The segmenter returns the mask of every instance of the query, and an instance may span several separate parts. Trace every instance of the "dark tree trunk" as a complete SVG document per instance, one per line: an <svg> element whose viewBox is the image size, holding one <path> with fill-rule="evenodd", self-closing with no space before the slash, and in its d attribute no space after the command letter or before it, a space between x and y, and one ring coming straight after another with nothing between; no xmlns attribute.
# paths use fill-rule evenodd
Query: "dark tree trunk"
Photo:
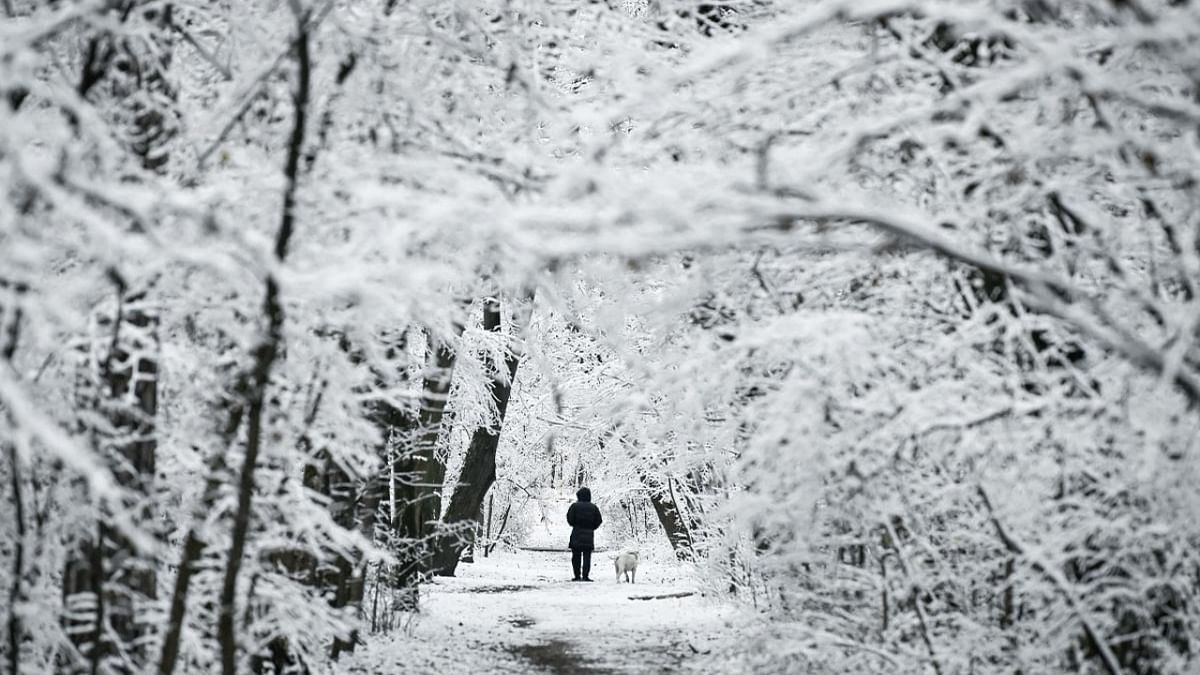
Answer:
<svg viewBox="0 0 1200 675"><path fill-rule="evenodd" d="M112 274L119 286L114 314L99 314L96 323L99 333L83 352L77 387L82 426L101 456L105 458L117 482L126 489L131 501L121 507L143 528L155 521L152 507L156 446L155 418L157 405L158 318L144 303L144 294L127 294L119 276ZM64 621L79 651L96 667L119 672L140 668L150 660L145 650L152 627L141 608L155 596L156 562L121 534L106 525L103 513L100 521L83 532L66 564L63 586ZM129 658L111 658L122 652Z"/></svg>
<svg viewBox="0 0 1200 675"><path fill-rule="evenodd" d="M234 514L230 546L218 604L217 635L224 675L236 675L237 640L235 633L236 599L237 582L248 537L258 455L262 446L266 388L282 342L283 308L278 295L278 287L273 277L268 277L264 307L266 322L265 333L256 350L246 411L247 430L242 465L238 475L237 505Z"/></svg>
<svg viewBox="0 0 1200 675"><path fill-rule="evenodd" d="M1011 557L1005 561L1003 577L1004 589L1002 596L1002 613L1000 621L1000 626L1006 629L1012 627L1015 622L1014 581L1012 578L1014 571L1014 567L1015 559Z"/></svg>
<svg viewBox="0 0 1200 675"><path fill-rule="evenodd" d="M431 564L431 572L453 577L462 550L470 542L471 528L464 527L479 515L484 498L495 480L496 452L518 366L523 353L523 334L532 310L531 294L514 317L512 329L512 348L505 360L505 373L492 381L492 394L496 402L497 418L495 426L476 428L466 452L458 481L442 521L442 531L436 538ZM484 302L484 330L500 332L500 303L493 298ZM459 533L466 533L466 539Z"/></svg>
<svg viewBox="0 0 1200 675"><path fill-rule="evenodd" d="M158 672L162 675L171 675L174 671L179 652L182 627L186 611L186 602L194 567L204 550L204 544L194 529L187 533L173 590Z"/></svg>
<svg viewBox="0 0 1200 675"><path fill-rule="evenodd" d="M180 128L171 104L176 92L165 76L169 69L174 35L172 28L173 7L170 3L139 10L135 0L119 0L102 4L99 11L101 23L140 24L119 33L101 29L91 36L84 49L84 61L75 92L82 98L91 100L102 99L112 104L125 147L138 158L143 168L158 173L165 173L169 157L167 146Z"/></svg>
<svg viewBox="0 0 1200 675"><path fill-rule="evenodd" d="M407 549L398 544L403 535L399 528L400 507L396 503L404 497L395 476L408 470L405 448L413 433L416 417L410 409L395 406L385 399L374 403L366 415L379 431L379 440L375 448L379 461L379 470L367 478L361 489L361 502L354 506L355 524L365 537L391 549L402 562ZM407 350L407 333L403 332L388 344L386 352L388 361L398 357ZM376 373L375 386L382 391L397 386L396 375ZM403 562L382 576L394 586L403 586L401 570L407 569ZM339 500L344 501L351 495L343 495L331 501L331 508L336 507ZM351 359L359 362L363 357L356 352ZM405 370L401 367L399 380L404 381ZM339 651L344 647L340 644L334 647Z"/></svg>
<svg viewBox="0 0 1200 675"><path fill-rule="evenodd" d="M232 396L226 396L224 405L218 408L224 415L225 423L220 432L217 448L209 458L206 468L207 475L205 489L200 500L195 503L190 518L191 524L185 537L177 574L173 588L158 669L159 675L171 675L174 671L179 652L182 629L186 613L190 584L197 564L206 547L200 531L210 510L218 500L226 471L225 450L237 436L244 414L242 383L237 382Z"/></svg>
<svg viewBox="0 0 1200 675"><path fill-rule="evenodd" d="M24 634L18 609L27 596L22 584L24 572L24 558L27 533L26 530L22 484L23 479L15 444L6 443L10 463L11 481L16 538L13 555L12 581L9 595L8 640L7 648L9 672L13 675L18 675L20 667L20 647Z"/></svg>
<svg viewBox="0 0 1200 675"><path fill-rule="evenodd" d="M326 459L322 474L323 484L318 491L330 498L329 506L332 518L340 526L347 529L358 529L366 538L372 539L375 533L378 512L386 486L377 476L368 481L358 493L355 489L355 481L342 470L327 453L323 453ZM345 554L335 554L332 561L332 569L318 575L316 582L330 599L330 606L335 609L361 605L364 596L362 555L358 550ZM357 632L353 630L348 635L335 637L330 653L332 658L336 660L342 652L352 651L358 639Z"/></svg>
<svg viewBox="0 0 1200 675"><path fill-rule="evenodd" d="M879 565L881 584L881 633L885 633L889 628L891 611L888 587L887 568L887 559L885 554L879 557Z"/></svg>
<svg viewBox="0 0 1200 675"><path fill-rule="evenodd" d="M414 422L414 416L408 408L398 407L386 400L372 402L366 413L367 417L378 430L379 436L374 449L381 469L366 478L355 492L347 477L333 464L326 462L325 472L334 471L341 478L333 483L343 486L334 493L328 489L319 490L331 498L330 505L331 512L344 514L349 520L345 527L357 527L364 537L377 542L390 542L392 538L394 504L388 504L388 517L379 519L385 500L393 490L390 475L402 467L396 457L398 440L410 435ZM407 332L402 332L397 335L385 338L387 362L399 358L407 349ZM376 372L374 386L381 391L406 383L405 372L401 367L398 378L395 374ZM349 355L351 363L362 364L366 358L365 353L354 346L343 336L341 340L343 350Z"/></svg>
<svg viewBox="0 0 1200 675"><path fill-rule="evenodd" d="M0 444L6 448L10 463L11 490L14 507L13 516L16 525L13 555L12 581L9 596L8 638L7 645L9 673L18 675L20 666L20 645L23 639L24 631L18 609L26 598L26 592L22 585L27 533L24 509L23 478L16 445L8 440ZM11 291L10 297L0 298L0 367L9 369L18 345L22 315L19 296L26 290L23 285L15 286L0 277L0 290ZM13 421L10 416L8 420L11 429Z"/></svg>
<svg viewBox="0 0 1200 675"><path fill-rule="evenodd" d="M445 464L438 456L437 445L457 358L457 345L445 342L434 342L431 336L425 376L423 381L421 406L417 421L416 438L404 466L408 480L400 488L399 493L404 497L397 516L397 528L403 536L415 539L427 536L440 517L442 505L440 491L445 479ZM464 329L464 324L455 323L455 339L460 337Z"/></svg>
<svg viewBox="0 0 1200 675"><path fill-rule="evenodd" d="M157 405L157 315L137 305L142 296L126 296L125 284L116 270L109 270L118 287L117 311L114 317L100 317L100 329L112 332L106 346L93 345L79 381L80 408L95 416L81 424L112 468L114 476L135 502L122 506L136 525L154 523L151 505L156 446L154 423ZM155 561L136 550L132 543L102 522L81 536L67 561L63 580L64 622L77 648L88 656L94 670L116 652L124 653L121 659L112 658L111 671L138 670L150 660L146 648L151 627L137 608L155 596ZM145 38L119 37L103 30L90 37L77 91L85 99L105 80L110 86L107 93L127 130L126 145L147 170L164 171L167 159L166 145L177 127L169 111L155 103L172 99L173 93L164 76L169 67L170 31L165 30L172 9L169 4L144 12L132 12L132 2L107 3L100 12L121 23L131 20L148 22Z"/></svg>
<svg viewBox="0 0 1200 675"><path fill-rule="evenodd" d="M239 474L238 491L229 551L219 599L217 622L217 635L223 675L235 675L237 667L237 640L235 628L237 582L248 537L258 455L262 443L266 390L269 384L273 366L281 351L283 339L284 309L274 272L267 275L263 305L264 330L254 353L253 367L248 375L247 395L245 399L247 432L242 465ZM301 176L300 163L305 144L311 73L308 14L297 9L295 51L297 77L294 98L294 117L284 170L285 183L279 228L275 237L274 255L276 262L281 263L286 259L295 224L298 187Z"/></svg>
<svg viewBox="0 0 1200 675"><path fill-rule="evenodd" d="M691 560L695 556L688 527L684 515L669 494L665 494L663 488L655 484L645 475L640 475L641 482L648 488L648 496L652 506L677 558L681 560Z"/></svg>
<svg viewBox="0 0 1200 675"><path fill-rule="evenodd" d="M430 573L429 552L426 542L441 514L441 490L445 474L445 466L438 454L438 443L456 363L458 344L437 340L430 334L422 389L421 406L414 424L410 418L405 428L394 430L401 443L393 469L395 504L393 529L398 537L394 551L399 561L391 576L391 582L395 588L413 588ZM454 322L454 340L458 341L464 329L464 323ZM409 602L415 600L416 595L408 594Z"/></svg>
<svg viewBox="0 0 1200 675"><path fill-rule="evenodd" d="M498 528L494 536L484 551L485 557L496 547L505 531L511 510L512 504L511 499L506 505Z"/></svg>

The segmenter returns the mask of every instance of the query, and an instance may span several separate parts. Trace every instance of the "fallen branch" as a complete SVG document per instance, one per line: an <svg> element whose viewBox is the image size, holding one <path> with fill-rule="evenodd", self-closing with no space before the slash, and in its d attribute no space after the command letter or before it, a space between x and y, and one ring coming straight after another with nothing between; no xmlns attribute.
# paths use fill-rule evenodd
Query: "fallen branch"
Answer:
<svg viewBox="0 0 1200 675"><path fill-rule="evenodd" d="M696 595L695 591L682 591L678 592L665 594L638 596L628 596L628 599L633 600L651 600L662 599L681 598Z"/></svg>

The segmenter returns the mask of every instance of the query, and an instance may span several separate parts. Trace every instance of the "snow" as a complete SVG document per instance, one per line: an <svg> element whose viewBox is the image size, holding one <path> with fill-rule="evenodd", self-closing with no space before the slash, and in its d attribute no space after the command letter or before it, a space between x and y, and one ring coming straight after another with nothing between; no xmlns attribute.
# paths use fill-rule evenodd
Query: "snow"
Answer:
<svg viewBox="0 0 1200 675"><path fill-rule="evenodd" d="M564 549L568 544L572 527L566 524L565 515L574 498L564 491L548 490L544 495L532 500L523 508L518 516L524 526L521 547L525 549ZM610 528L602 527L594 532L594 544L598 554L611 550L623 549L618 543L611 541Z"/></svg>
<svg viewBox="0 0 1200 675"><path fill-rule="evenodd" d="M88 671L210 673L282 649L320 674L331 672L1200 672L1200 222L1197 218L1200 11L1177 0L834 0L704 3L731 21L705 26L697 2L154 2L5 0L0 15L0 581L10 609L0 614L6 672L64 672L64 651L88 660ZM351 572L410 564L414 549L446 545L432 524L397 519L414 500L447 500L466 484L481 543L495 552L411 592L422 603L396 627L358 620L394 603ZM603 513L592 584L569 583L567 507L586 483ZM643 555L637 586L616 584L611 557L633 547ZM372 633L358 652L335 660L333 644L353 630ZM460 471L476 436L479 466L495 466L493 484ZM414 452L446 469L401 476ZM172 631L183 644L160 666L158 644ZM144 566L158 585L152 594L124 571ZM69 607L94 607L86 624L72 625ZM364 511L390 485L382 513ZM202 543L187 566L182 541Z"/></svg>
<svg viewBox="0 0 1200 675"><path fill-rule="evenodd" d="M518 550L476 559L474 564L460 564L457 577L439 577L422 588L421 609L405 631L373 637L342 665L347 673L389 672L452 673L607 672L618 673L710 672L706 654L735 627L746 625L747 614L730 604L705 596L695 576L688 569L669 561L647 560L640 566L636 584L617 583L610 553L593 554L592 583L571 583L570 554ZM651 596L692 593L686 597L640 600L630 596Z"/></svg>

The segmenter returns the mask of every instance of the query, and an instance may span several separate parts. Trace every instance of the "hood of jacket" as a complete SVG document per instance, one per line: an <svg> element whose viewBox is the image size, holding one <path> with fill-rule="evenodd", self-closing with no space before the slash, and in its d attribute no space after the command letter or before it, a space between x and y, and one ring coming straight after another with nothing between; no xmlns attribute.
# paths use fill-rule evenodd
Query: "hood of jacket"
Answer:
<svg viewBox="0 0 1200 675"><path fill-rule="evenodd" d="M589 488L583 487L578 490L576 494L578 500L584 502L591 502L591 494Z"/></svg>

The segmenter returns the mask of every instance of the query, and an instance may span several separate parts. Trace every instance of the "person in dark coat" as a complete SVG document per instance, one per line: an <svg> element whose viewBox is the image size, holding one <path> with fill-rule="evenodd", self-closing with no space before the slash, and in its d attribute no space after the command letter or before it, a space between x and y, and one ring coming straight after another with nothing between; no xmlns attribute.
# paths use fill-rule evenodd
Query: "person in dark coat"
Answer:
<svg viewBox="0 0 1200 675"><path fill-rule="evenodd" d="M578 500L569 507L567 514L567 521L572 528L569 544L572 554L573 581L593 581L589 578L590 568L590 557L594 547L594 531L602 525L602 517L598 508L591 501L591 494L589 488L583 487L578 490L576 494Z"/></svg>

